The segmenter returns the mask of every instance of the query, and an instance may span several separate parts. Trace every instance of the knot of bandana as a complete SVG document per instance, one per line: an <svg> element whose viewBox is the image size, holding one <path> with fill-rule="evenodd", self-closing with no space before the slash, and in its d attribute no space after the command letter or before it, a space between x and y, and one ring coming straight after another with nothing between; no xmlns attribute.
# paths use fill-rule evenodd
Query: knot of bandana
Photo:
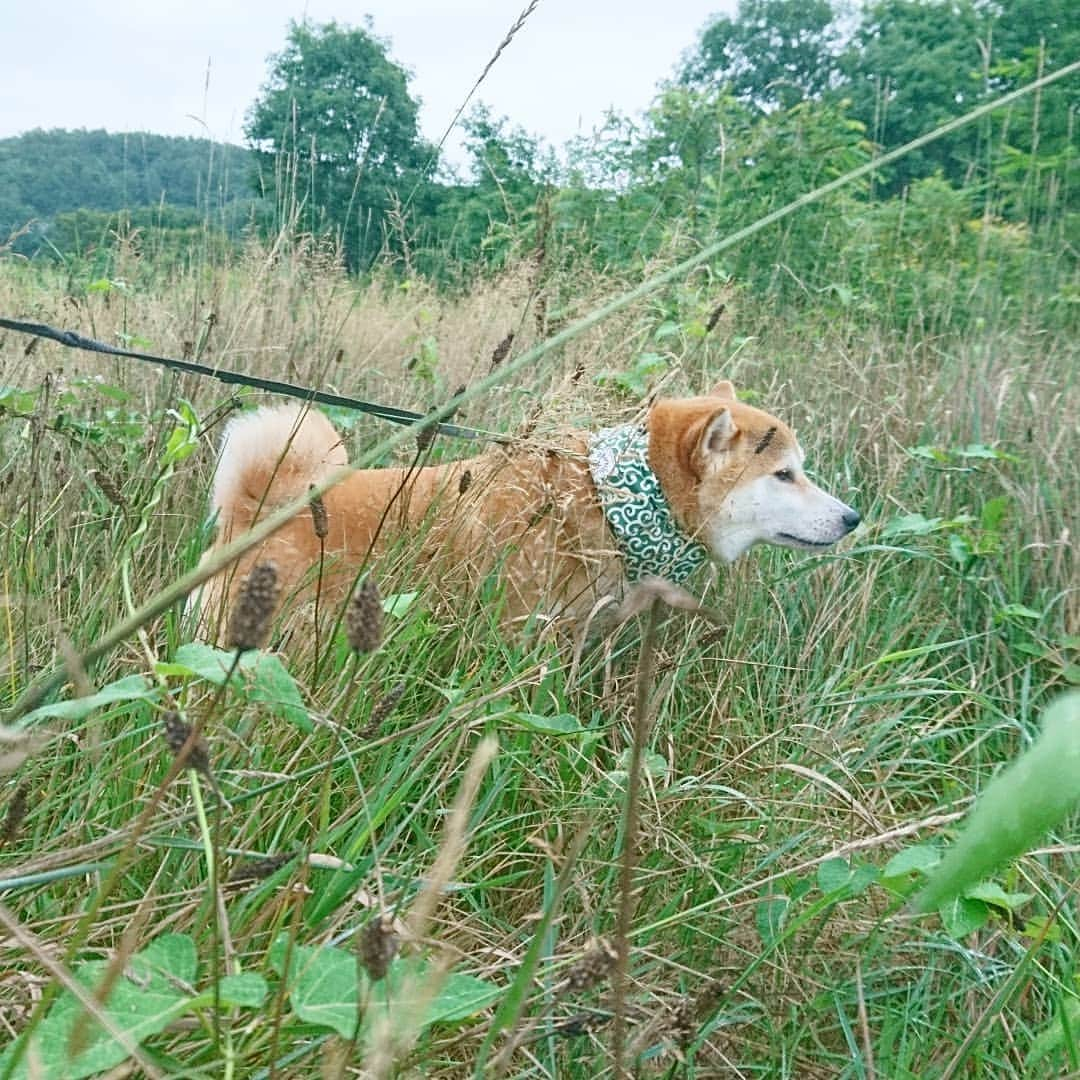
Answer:
<svg viewBox="0 0 1080 1080"><path fill-rule="evenodd" d="M605 516L623 560L626 578L633 583L647 576L659 576L678 585L682 583L708 558L705 547L682 532L672 514L657 477L648 464L648 433L640 426L628 424L602 430L592 437L589 447L589 466Z"/></svg>

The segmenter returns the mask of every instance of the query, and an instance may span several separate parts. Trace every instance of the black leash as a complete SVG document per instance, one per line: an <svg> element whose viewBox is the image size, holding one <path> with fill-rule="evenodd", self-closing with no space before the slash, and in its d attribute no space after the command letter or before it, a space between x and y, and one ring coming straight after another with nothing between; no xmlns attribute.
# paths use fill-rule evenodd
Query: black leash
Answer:
<svg viewBox="0 0 1080 1080"><path fill-rule="evenodd" d="M283 382L211 367L196 362L123 349L68 331L59 330L48 325L14 320L0 317L0 327L52 340L67 347L143 361L186 373L213 378L225 384L245 386L314 403L335 406L362 412L395 423L408 426L422 422L426 417L419 413ZM436 423L428 429L444 435L469 439L493 439L499 437L489 433L448 423Z"/></svg>

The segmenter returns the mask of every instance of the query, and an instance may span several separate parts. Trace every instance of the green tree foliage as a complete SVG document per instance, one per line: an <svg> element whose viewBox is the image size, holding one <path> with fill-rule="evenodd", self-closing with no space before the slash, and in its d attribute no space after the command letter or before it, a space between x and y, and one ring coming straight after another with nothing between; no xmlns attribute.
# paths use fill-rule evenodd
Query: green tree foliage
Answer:
<svg viewBox="0 0 1080 1080"><path fill-rule="evenodd" d="M890 148L913 138L985 100L1021 85L1080 57L1080 8L1070 0L1004 0L994 5L968 0L879 0L863 12L854 37L841 62L846 80L839 91L851 99L853 114L864 122L876 142ZM981 124L967 127L905 158L890 172L892 190L939 170L954 185L968 185L990 212L1019 215L1035 223L1046 216L1054 199L1078 198L1066 174L1075 155L1075 117L1080 104L1080 81L1072 79L1031 96Z"/></svg>
<svg viewBox="0 0 1080 1080"><path fill-rule="evenodd" d="M1080 79L1075 77L1051 86L1037 96L1025 98L997 120L995 154L992 166L1000 180L1001 212L1026 219L1038 225L1080 214L1080 185L1078 181L1077 120L1080 115ZM1080 7L1072 0L1010 0L1002 5L993 29L993 52L990 73L996 85L1005 88L1019 86L1080 58Z"/></svg>
<svg viewBox="0 0 1080 1080"><path fill-rule="evenodd" d="M50 224L44 238L49 252L80 256L94 278L112 276L119 252L135 257L141 280L153 280L181 268L196 266L208 260L219 264L229 256L243 227L250 219L252 206L237 202L214 224L197 208L167 205L112 211L82 209L57 214ZM131 275L132 260L128 257L126 274Z"/></svg>
<svg viewBox="0 0 1080 1080"><path fill-rule="evenodd" d="M463 122L471 175L468 181L429 185L416 205L417 238L427 254L422 268L446 279L448 269L454 281L480 263L490 269L504 265L511 252L535 247L545 191L558 180L558 169L549 151L520 127L511 126L506 118L494 118L486 107L478 106Z"/></svg>
<svg viewBox="0 0 1080 1080"><path fill-rule="evenodd" d="M285 48L271 59L271 73L246 121L245 132L259 159L261 189L278 195L280 220L318 232L333 232L340 237L352 267L368 266L387 240L387 214L398 203L406 203L435 166L435 152L418 134L417 103L409 94L407 72L389 58L387 45L367 30L330 23L318 27L306 21L291 23Z"/></svg>
<svg viewBox="0 0 1080 1080"><path fill-rule="evenodd" d="M879 0L839 19L829 1L742 0L734 16L711 20L680 74L637 120L612 113L598 133L572 141L562 162L528 133L478 107L463 124L470 165L463 176L432 175L436 154L421 138L406 75L369 30L295 23L247 122L269 199L260 215L238 201L212 219L196 220L243 166L208 144L96 133L35 133L0 145L0 202L16 224L31 213L47 219L54 249L94 254L93 267L108 266L111 249L175 263L221 252L242 223L333 235L355 269L367 269L381 255L404 275L421 274L452 288L527 257L538 294L555 278L550 269L573 263L628 277L714 242L870 159L876 145L895 146L1005 90L1020 86L1080 55L1080 7L1063 0ZM1075 169L1080 80L1072 78L928 146L865 186L851 186L760 234L705 272L795 305L803 301L906 326L917 320L930 329L1001 311L1039 286L1065 312L1075 306L1075 252L1080 246L1080 186ZM198 148L210 157L203 171L180 165ZM568 298L545 294L554 311ZM122 277L134 281L128 258Z"/></svg>
<svg viewBox="0 0 1080 1080"><path fill-rule="evenodd" d="M890 149L918 136L978 104L989 88L987 59L992 17L969 0L881 0L864 9L856 32L841 61L845 79L841 92L851 100L853 114L863 122L876 143ZM907 157L892 170L896 187L939 169L952 182L961 184L977 176L985 131L971 125Z"/></svg>
<svg viewBox="0 0 1080 1080"><path fill-rule="evenodd" d="M111 134L103 130L87 131L34 130L16 137L0 140L0 240L34 221L33 235L24 239L24 247L38 245L57 215L79 210L114 211L167 204L173 207L195 208L205 216L237 202L249 202L249 153L241 147L216 144L208 140L162 136L143 133Z"/></svg>
<svg viewBox="0 0 1080 1080"><path fill-rule="evenodd" d="M828 0L740 0L735 16L718 15L705 28L685 63L679 80L690 85L721 84L740 100L764 109L791 107L808 98L817 98L834 83L837 73L836 53L841 34L835 13Z"/></svg>
<svg viewBox="0 0 1080 1080"><path fill-rule="evenodd" d="M723 86L739 101L760 110L787 109L808 100L849 101L850 115L864 125L872 141L888 149L901 145L988 99L1032 80L1080 56L1080 6L1071 0L873 0L851 16L829 0L741 0L735 14L711 19L682 67L679 84L692 88ZM956 132L906 157L886 174L884 192L899 193L911 182L940 172L952 185L967 187L980 212L1022 217L1034 223L1053 217L1080 196L1080 187L1067 175L1074 166L1076 116L1080 106L1080 80L1073 79L1031 96L999 115Z"/></svg>

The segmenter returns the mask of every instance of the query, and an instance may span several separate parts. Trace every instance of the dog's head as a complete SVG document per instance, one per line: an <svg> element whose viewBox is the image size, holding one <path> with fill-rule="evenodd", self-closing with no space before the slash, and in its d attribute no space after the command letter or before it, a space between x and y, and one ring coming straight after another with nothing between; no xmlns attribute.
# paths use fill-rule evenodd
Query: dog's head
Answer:
<svg viewBox="0 0 1080 1080"><path fill-rule="evenodd" d="M756 543L764 542L789 547L809 549L828 547L856 528L861 518L857 512L810 481L803 470L803 452L791 429L770 414L737 401L732 384L723 380L709 395L695 398L659 400L649 414L649 460L682 527L708 547L716 559L732 561Z"/></svg>

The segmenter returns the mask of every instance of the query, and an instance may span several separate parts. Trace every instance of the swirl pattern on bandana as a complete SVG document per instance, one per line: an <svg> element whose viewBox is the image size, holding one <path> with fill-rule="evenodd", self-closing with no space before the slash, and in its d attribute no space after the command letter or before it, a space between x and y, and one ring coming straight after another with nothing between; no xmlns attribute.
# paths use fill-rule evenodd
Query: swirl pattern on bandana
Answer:
<svg viewBox="0 0 1080 1080"><path fill-rule="evenodd" d="M589 447L589 466L607 521L623 559L626 578L633 583L647 576L659 576L678 585L683 582L708 558L705 547L682 533L671 512L657 477L648 464L648 433L638 425L628 424L602 430L592 437Z"/></svg>

